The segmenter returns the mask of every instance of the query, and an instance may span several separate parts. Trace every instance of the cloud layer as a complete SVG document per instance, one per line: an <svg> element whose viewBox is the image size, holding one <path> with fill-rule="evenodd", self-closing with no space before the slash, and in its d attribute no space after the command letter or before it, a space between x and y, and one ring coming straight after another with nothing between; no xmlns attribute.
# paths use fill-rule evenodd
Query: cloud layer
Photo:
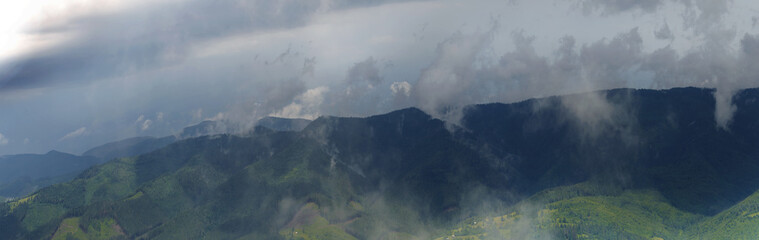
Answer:
<svg viewBox="0 0 759 240"><path fill-rule="evenodd" d="M365 116L414 105L435 116L456 123L465 105L489 102L512 102L532 98L614 88L666 88L688 86L715 88L717 126L728 129L733 111L732 97L739 89L758 86L759 38L753 33L758 5L750 1L670 0L666 1L590 0L559 1L422 1L262 0L240 1L163 0L120 5L104 10L87 3L49 13L22 33L33 39L44 39L45 44L31 44L17 55L0 56L0 111L14 117L0 119L0 130L7 136L0 153L43 152L52 148L76 152L100 143L133 136L175 134L186 126L209 118L222 118L241 130L252 126L256 120L267 115L312 118L322 115ZM6 139L36 139L33 143L10 142ZM593 112L600 109L577 108L581 112ZM604 102L592 106L605 107Z"/></svg>

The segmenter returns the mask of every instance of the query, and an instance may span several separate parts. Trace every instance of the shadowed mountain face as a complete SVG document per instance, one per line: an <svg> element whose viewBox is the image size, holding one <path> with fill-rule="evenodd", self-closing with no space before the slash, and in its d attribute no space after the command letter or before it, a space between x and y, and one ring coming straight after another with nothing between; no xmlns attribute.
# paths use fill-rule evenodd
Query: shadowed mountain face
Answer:
<svg viewBox="0 0 759 240"><path fill-rule="evenodd" d="M257 121L256 126L268 128L277 131L300 131L306 127L312 120L294 118L294 119L289 118L269 117L265 117Z"/></svg>
<svg viewBox="0 0 759 240"><path fill-rule="evenodd" d="M233 238L285 239L427 239L446 234L448 228L462 236L479 232L461 232L484 224L461 227L457 223L482 214L507 214L488 223L503 230L491 234L509 234L514 239L531 238L507 224L531 218L553 230L544 236L575 238L585 233L601 238L650 238L654 236L701 236L702 232L689 229L697 223L708 227L725 221L707 217L755 207L751 202L735 205L759 189L758 147L759 143L759 89L744 90L733 99L737 109L728 130L715 127L713 90L689 88L666 90L617 90L532 100L518 103L477 105L466 108L460 126L451 126L413 108L365 118L321 117L300 131L274 131L260 126L249 136L217 135L185 139L146 154L120 159L89 169L70 182L47 187L26 198L0 206L0 238L44 238L71 235L156 239ZM609 209L629 217L600 216L598 208ZM662 220L627 231L627 220L637 224ZM538 205L535 217L521 206ZM79 228L60 230L76 222Z"/></svg>
<svg viewBox="0 0 759 240"><path fill-rule="evenodd" d="M469 109L463 121L464 128L470 130L463 134L473 145L481 147L497 162L502 162L518 170L515 187L528 193L548 187L568 184L597 178L627 187L654 187L663 193L675 206L698 213L714 214L745 198L759 187L759 144L759 92L755 89L746 90L735 97L734 102L738 109L728 130L716 127L714 116L714 102L711 90L687 88L660 91L648 90L614 90L600 93L600 97L606 101L607 106L597 106L597 100L581 95L532 100L515 104L494 104L475 106ZM567 104L584 104L592 109L567 109Z"/></svg>

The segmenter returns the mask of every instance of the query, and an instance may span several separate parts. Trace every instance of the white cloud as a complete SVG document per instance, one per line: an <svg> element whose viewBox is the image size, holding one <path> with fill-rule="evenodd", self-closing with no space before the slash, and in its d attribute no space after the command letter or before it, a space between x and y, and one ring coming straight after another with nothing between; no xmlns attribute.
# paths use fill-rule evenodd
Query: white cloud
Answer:
<svg viewBox="0 0 759 240"><path fill-rule="evenodd" d="M436 58L429 67L425 69L414 87L418 106L423 110L436 117L450 122L457 123L460 117L460 109L463 105L471 103L467 94L467 89L475 83L478 57L490 46L497 28L497 23L487 32L477 32L473 34L456 33L444 41L438 44L436 51Z"/></svg>
<svg viewBox="0 0 759 240"><path fill-rule="evenodd" d="M145 117L144 115L140 115L135 121L136 124L142 122L144 122L142 121L146 118Z"/></svg>
<svg viewBox="0 0 759 240"><path fill-rule="evenodd" d="M192 110L190 114L191 114L192 118L193 121L197 121L201 119L202 119L203 113L203 109L201 108L197 108L199 109Z"/></svg>
<svg viewBox="0 0 759 240"><path fill-rule="evenodd" d="M308 90L304 93L296 97L292 103L273 113L270 116L286 118L293 118L316 119L320 114L318 109L324 101L324 95L330 90L326 87L316 87Z"/></svg>
<svg viewBox="0 0 759 240"><path fill-rule="evenodd" d="M163 121L164 117L164 113L163 112L159 112L155 115L157 115L156 118L157 121Z"/></svg>
<svg viewBox="0 0 759 240"><path fill-rule="evenodd" d="M0 146L7 145L9 143L9 139L2 134L0 132Z"/></svg>
<svg viewBox="0 0 759 240"><path fill-rule="evenodd" d="M141 126L141 130L145 131L145 130L149 129L152 123L152 120L148 119L143 122Z"/></svg>
<svg viewBox="0 0 759 240"><path fill-rule="evenodd" d="M221 112L218 113L214 116L213 117L204 119L204 120L213 121L219 121L225 119L225 114Z"/></svg>
<svg viewBox="0 0 759 240"><path fill-rule="evenodd" d="M147 118L143 115L141 115L135 120L134 124L138 127L143 131L144 131L150 128L153 122L153 120ZM161 121L163 118L163 113L159 112L158 114L157 112L157 121Z"/></svg>
<svg viewBox="0 0 759 240"><path fill-rule="evenodd" d="M408 82L404 81L402 82L394 82L390 87L391 90L394 95L401 94L405 95L406 96L410 96L411 90L411 86Z"/></svg>
<svg viewBox="0 0 759 240"><path fill-rule="evenodd" d="M69 133L60 138L59 141L62 141L68 139L79 137L86 134L87 132L87 131L86 127L82 127Z"/></svg>

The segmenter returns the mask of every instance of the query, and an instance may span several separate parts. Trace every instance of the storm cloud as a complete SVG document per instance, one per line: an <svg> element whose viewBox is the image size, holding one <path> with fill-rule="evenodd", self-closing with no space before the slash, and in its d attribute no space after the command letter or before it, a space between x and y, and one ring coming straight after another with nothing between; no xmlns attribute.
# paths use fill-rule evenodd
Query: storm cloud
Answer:
<svg viewBox="0 0 759 240"><path fill-rule="evenodd" d="M48 24L31 29L27 33L43 37L63 32L74 35L73 39L50 49L42 49L15 59L0 76L0 90L9 90L42 87L47 85L70 84L92 81L175 64L183 60L194 45L213 39L243 33L296 27L306 24L307 20L320 7L319 2L302 0L266 1L235 1L231 0L213 1L190 0L184 1L161 2L147 6L132 7L113 14L104 14L94 13L83 15L63 15Z"/></svg>
<svg viewBox="0 0 759 240"><path fill-rule="evenodd" d="M759 38L752 33L757 5L750 1L670 0L666 1L590 0L560 1L425 1L261 0L239 1L164 0L143 1L103 10L88 2L48 14L19 32L32 41L26 51L0 56L0 110L9 117L0 118L0 130L6 139L35 139L27 145L15 140L0 146L0 153L43 152L55 148L75 153L102 142L142 135L174 135L186 126L208 119L223 120L232 131L246 131L260 118L270 116L315 118L322 115L365 116L413 106L455 125L468 104L511 101L616 88L647 88L658 89L689 86L715 88L715 126L729 130L732 113L736 110L731 97L742 89L758 86ZM613 112L603 96L564 103L578 118L577 123L605 122ZM63 139L80 128L82 133ZM40 119L57 119L54 125Z"/></svg>

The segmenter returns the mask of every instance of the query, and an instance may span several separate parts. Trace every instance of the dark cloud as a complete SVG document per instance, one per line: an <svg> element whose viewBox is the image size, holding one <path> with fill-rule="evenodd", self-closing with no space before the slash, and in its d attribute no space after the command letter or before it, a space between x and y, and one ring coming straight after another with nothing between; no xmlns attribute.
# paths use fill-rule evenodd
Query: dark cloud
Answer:
<svg viewBox="0 0 759 240"><path fill-rule="evenodd" d="M305 58L304 60L303 67L301 73L302 75L307 76L313 77L314 76L316 61L316 57L312 57L310 58Z"/></svg>
<svg viewBox="0 0 759 240"><path fill-rule="evenodd" d="M38 51L19 58L12 62L6 71L0 73L0 90L10 90L41 87L52 84L73 84L132 73L136 71L158 68L183 61L193 45L213 39L239 34L274 29L291 28L304 25L320 6L319 1L299 0L270 1L266 0L245 1L227 0L210 1L192 0L167 4L160 4L147 8L134 8L110 14L94 14L83 16L66 16L64 20L58 21L30 30L28 33L42 36L59 32L68 32L76 35L73 40L51 48Z"/></svg>
<svg viewBox="0 0 759 240"><path fill-rule="evenodd" d="M361 7L369 7L392 3L410 2L423 1L433 1L431 0L334 0L330 2L330 8L338 10L343 9L347 9Z"/></svg>
<svg viewBox="0 0 759 240"><path fill-rule="evenodd" d="M625 81L627 80L624 75L629 71L634 71L638 64L640 64L642 51L642 40L636 28L626 33L621 34L616 37L607 43L606 41L600 41L584 47L580 50L580 59L583 69L583 77L592 83L591 84L597 88L605 89L619 87L626 87Z"/></svg>
<svg viewBox="0 0 759 240"><path fill-rule="evenodd" d="M599 11L600 10L602 14L613 14L626 11L635 10L639 10L648 12L656 10L664 2L661 0L578 0L577 3L587 15L595 11Z"/></svg>
<svg viewBox="0 0 759 240"><path fill-rule="evenodd" d="M723 17L729 12L729 6L734 2L731 0L716 1L712 0L679 0L677 1L685 5L688 8L683 16L685 20L686 27L701 28L711 28L716 26L721 27Z"/></svg>
<svg viewBox="0 0 759 240"><path fill-rule="evenodd" d="M349 84L361 84L365 83L371 86L375 86L381 83L383 79L380 75L380 71L377 65L379 63L372 57L370 57L365 60L361 62L355 63L348 72L346 79Z"/></svg>
<svg viewBox="0 0 759 240"><path fill-rule="evenodd" d="M328 96L326 96L325 104L322 108L326 113L344 116L366 116L375 113L384 104L384 100L389 96L390 89L378 88L384 81L381 70L378 65L381 63L373 57L369 57L362 61L354 63L347 71L345 80L339 84L333 86Z"/></svg>
<svg viewBox="0 0 759 240"><path fill-rule="evenodd" d="M295 97L305 92L307 89L303 80L299 79L288 79L280 81L273 85L267 88L265 100L265 105L269 110L264 110L264 112L272 112L275 110L280 109L292 102Z"/></svg>
<svg viewBox="0 0 759 240"><path fill-rule="evenodd" d="M138 71L159 68L172 65L184 60L194 45L210 40L240 34L279 29L288 29L306 25L313 15L322 9L335 10L374 6L405 1L395 0L333 1L326 7L322 1L304 0L252 0L248 1L228 0L207 1L201 0L189 0L169 3L156 3L149 7L136 7L112 13L79 15L73 13L61 16L27 31L28 34L42 36L64 33L75 35L74 40L12 59L0 72L0 91L8 91L57 85L80 84L100 79L130 74ZM295 54L289 49L270 63L281 62L284 57Z"/></svg>
<svg viewBox="0 0 759 240"><path fill-rule="evenodd" d="M682 56L669 46L648 53L643 51L643 41L636 27L609 40L602 40L577 47L574 37L568 36L561 39L553 56L539 56L533 47L534 38L518 32L513 35L515 49L502 55L496 63L477 66L476 53L487 50L489 42L485 41L487 35L483 34L466 37L460 36L449 39L439 45L437 59L417 83L413 92L418 106L443 118L448 111L468 104L492 102L511 102L529 98L637 86L656 89L689 86L716 88L715 99L718 103L715 116L720 127L728 127L732 114L735 110L731 101L733 95L742 88L756 87L759 83L759 38L747 33L740 42L740 52L735 52L707 42ZM578 109L578 116L601 114L582 114L607 109L602 97L598 97L593 105L600 109Z"/></svg>
<svg viewBox="0 0 759 240"><path fill-rule="evenodd" d="M236 104L218 117L217 118L224 120L224 127L226 132L244 132L254 127L254 124L261 118L274 113L279 112L291 105L303 95L308 92L305 81L301 78L294 77L292 78L282 79L266 82L259 86L261 95L252 92L250 98L246 101Z"/></svg>
<svg viewBox="0 0 759 240"><path fill-rule="evenodd" d="M270 61L265 61L265 64L271 64L282 63L286 62L288 58L299 55L299 53L293 51L291 46L288 46L288 48L277 56L276 58Z"/></svg>
<svg viewBox="0 0 759 240"><path fill-rule="evenodd" d="M639 11L649 13L657 11L667 2L681 4L687 8L686 13L682 15L687 20L686 24L693 26L709 22L716 23L729 11L729 7L733 0L726 0L722 1L714 0L576 0L575 4L581 8L585 14L590 14L596 12L606 15L616 14L631 11Z"/></svg>
<svg viewBox="0 0 759 240"><path fill-rule="evenodd" d="M654 35L657 39L664 40L674 40L674 35L670 29L668 24L666 23L658 30L654 31Z"/></svg>
<svg viewBox="0 0 759 240"><path fill-rule="evenodd" d="M663 88L690 86L718 88L714 95L718 105L714 118L727 129L733 111L732 96L743 87L756 87L759 77L759 40L755 35L745 34L728 24L732 1L689 0L629 1L578 0L552 3L524 1L512 9L533 11L526 15L512 14L504 1L451 2L400 4L409 1L287 0L220 0L216 1L185 0L160 2L140 8L122 9L108 13L81 15L71 14L48 21L26 32L42 39L65 35L69 40L13 59L0 69L0 97L8 99L8 93L40 91L39 96L55 91L58 95L38 99L34 106L49 107L52 101L79 106L83 102L90 104L92 112L80 119L99 119L71 123L52 140L85 125L90 137L100 136L102 129L120 129L124 123L103 124L101 119L128 118L127 124L133 124L134 117L164 111L170 116L162 122L155 118L143 119L137 130L120 134L121 138L141 134L164 134L158 129L187 124L189 110L201 109L209 116L217 116L242 129L259 118L271 114L288 117L315 117L319 115L364 116L412 106L419 107L432 115L455 123L465 105L490 102L513 102L530 98L626 87ZM563 103L584 126L608 125L616 107L604 102L606 98L600 95ZM624 28L599 24L597 30L578 23L620 20ZM1 130L9 139L23 139L22 130ZM504 25L485 25L489 15L500 15ZM402 7L435 6L428 14ZM545 18L547 25L529 20L535 14ZM0 119L5 126L18 127L14 119ZM27 113L20 103L12 114ZM365 15L379 13L391 16L380 18ZM97 84L90 84L98 79L114 79ZM36 134L32 139L44 139L44 134ZM62 85L75 85L69 88L56 88ZM354 12L348 9L368 7ZM553 24L566 19L569 23Z"/></svg>
<svg viewBox="0 0 759 240"><path fill-rule="evenodd" d="M716 42L713 44L724 44L732 40L735 35L730 26L725 25L724 18L730 11L733 0L625 0L577 0L575 3L582 9L585 14L590 14L598 12L602 15L613 15L633 11L639 11L645 13L658 13L665 3L679 4L685 7L684 12L678 14L683 21L683 27L688 30L707 41ZM661 29L655 33L657 38L670 39L668 26L665 24L665 28Z"/></svg>
<svg viewBox="0 0 759 240"><path fill-rule="evenodd" d="M577 48L574 37L568 36L561 39L553 57L539 56L533 46L534 38L519 32L513 34L515 50L502 55L496 63L477 66L477 53L489 49L489 33L466 37L456 36L441 43L438 49L438 59L422 76L413 90L419 105L428 111L444 111L450 109L455 109L468 104L490 102L511 102L529 98L603 89L626 87L630 78L630 73L638 70L643 59L641 46L642 42L636 28L621 34L609 41L603 40Z"/></svg>

